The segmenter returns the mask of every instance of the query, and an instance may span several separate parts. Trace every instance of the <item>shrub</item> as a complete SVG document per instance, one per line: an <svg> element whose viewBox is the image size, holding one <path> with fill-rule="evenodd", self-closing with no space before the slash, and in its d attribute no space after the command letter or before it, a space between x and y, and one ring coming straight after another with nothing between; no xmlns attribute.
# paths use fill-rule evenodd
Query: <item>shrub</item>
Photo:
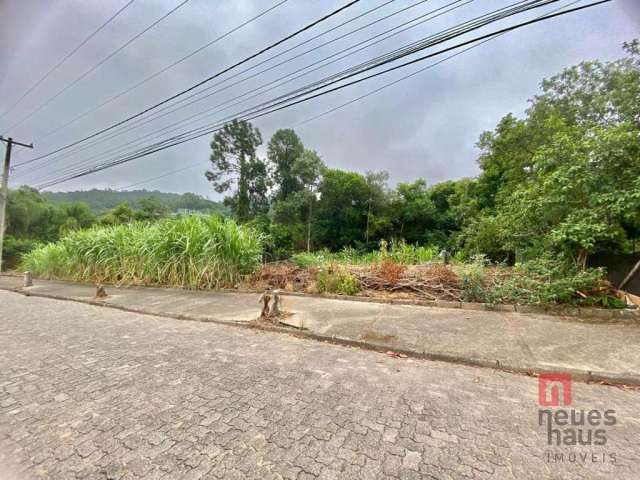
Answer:
<svg viewBox="0 0 640 480"><path fill-rule="evenodd" d="M335 293L347 295L356 295L360 290L360 283L356 277L338 265L333 264L328 267L319 270L316 276L316 286L319 293Z"/></svg>
<svg viewBox="0 0 640 480"><path fill-rule="evenodd" d="M479 302L481 303L487 301L487 290L485 284L485 268L483 264L475 262L461 267L460 271L461 285L463 300L467 302Z"/></svg>
<svg viewBox="0 0 640 480"><path fill-rule="evenodd" d="M332 255L328 250L321 250L316 252L303 252L295 254L291 256L290 261L300 268L319 267L324 265L329 262Z"/></svg>
<svg viewBox="0 0 640 480"><path fill-rule="evenodd" d="M580 269L565 262L543 257L539 259L517 264L513 269L504 269L496 275L489 293L489 302L496 303L534 304L544 305L564 303L583 304L598 304L609 307L624 306L622 302L615 299L612 295L610 284L605 280L605 271L601 269ZM581 296L578 291L586 297Z"/></svg>
<svg viewBox="0 0 640 480"><path fill-rule="evenodd" d="M152 224L144 223L97 227L91 229L71 232L56 243L43 246L32 251L24 257L24 267L41 276L86 281L124 284L152 284L196 288L208 288L234 285L245 275L250 273L260 264L262 252L262 237L252 229L237 225L234 221L216 216L204 217L191 216L163 220Z"/></svg>
<svg viewBox="0 0 640 480"><path fill-rule="evenodd" d="M3 247L3 268L9 269L17 266L24 255L37 247L39 243L35 240L29 239L16 238L10 235L7 235L4 240Z"/></svg>
<svg viewBox="0 0 640 480"><path fill-rule="evenodd" d="M391 284L397 284L401 277L405 273L407 266L396 263L390 259L384 259L380 264L375 270L378 277L382 279Z"/></svg>

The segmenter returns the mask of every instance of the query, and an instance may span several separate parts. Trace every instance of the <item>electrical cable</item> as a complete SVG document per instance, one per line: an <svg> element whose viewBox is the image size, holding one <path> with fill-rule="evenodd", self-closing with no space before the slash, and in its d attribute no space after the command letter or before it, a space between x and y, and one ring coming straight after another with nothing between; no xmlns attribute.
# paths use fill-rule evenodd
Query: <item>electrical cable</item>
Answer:
<svg viewBox="0 0 640 480"><path fill-rule="evenodd" d="M381 56L374 60L379 63L372 65L372 60L361 64L369 69L399 58L397 52L400 52L402 56L406 56L414 52L445 41L452 37L452 35L459 36L473 29L476 29L487 24L530 9L535 8L559 1L560 0L532 0L527 5L516 6L524 2L518 2L510 9L507 7L497 10L498 14L492 12L463 23L462 26L467 25L466 30L459 26L453 27L443 32L450 32L448 37L442 33L426 37L432 41L425 43L425 39L420 41L414 42L407 47L400 48L393 52ZM311 87L322 86L312 89L315 91L325 86L322 84L341 75L344 76L344 72L341 73L328 77L318 82L316 82L260 105L258 106L263 108L278 100L290 98L292 95L297 94L296 98L300 96L300 92L308 92ZM353 70L358 68L353 67L344 71L350 73L350 77L362 72L356 71L354 74ZM194 130L183 133L182 136L194 133L203 128L209 128L209 126L204 126ZM233 117L253 111L249 109L235 114L227 119L231 120ZM384 60L384 63L380 63L380 59Z"/></svg>
<svg viewBox="0 0 640 480"><path fill-rule="evenodd" d="M57 133L79 120L111 103L121 97L129 93L153 79L178 65L246 26L262 17L290 0L280 0L279 2L222 34L217 37L157 71L124 90L110 97L101 103L87 110L76 116L64 124L44 134L40 139L40 141L47 138L52 135Z"/></svg>
<svg viewBox="0 0 640 480"><path fill-rule="evenodd" d="M61 95L66 92L96 70L105 63L146 33L187 3L191 0L182 0L179 4L163 15L148 26L101 60L96 64L76 78L74 80L45 101L20 120L6 129L11 130L19 126L39 112Z"/></svg>
<svg viewBox="0 0 640 480"><path fill-rule="evenodd" d="M0 115L0 119L1 119L20 103L25 98L33 91L53 73L86 44L110 23L132 4L136 0L129 0L126 4L117 11L95 30L56 64L52 67L38 80L30 87L12 104Z"/></svg>
<svg viewBox="0 0 640 480"><path fill-rule="evenodd" d="M125 146L138 142L161 131L164 131L174 126L201 115L229 103L234 100L248 95L260 89L273 84L292 75L308 69L361 45L365 44L389 32L396 30L396 32L380 39L375 42L341 56L332 61L308 71L307 73L297 76L285 82L282 82L268 90L271 90L318 70L367 48L420 25L429 20L467 4L474 0L468 0L457 6L436 15L430 16L434 13L444 9L463 0L455 0L448 4L419 16L415 19L410 20L347 48L341 50L326 57L269 82L224 102L192 115L182 120L145 135L141 138L110 149L98 156L121 149ZM106 136L96 140L87 145L79 147L62 155L50 159L49 163L56 162L62 160L119 136L124 132L115 131ZM229 87L226 87L209 94L201 99L193 101L188 104L169 111L157 117L150 119L146 119L139 123L134 122L133 125L127 125L126 134L152 121L181 109L188 105L197 102ZM235 83L229 86L234 86L274 68L270 67ZM29 173L36 171L48 165L48 164L42 164L38 167L32 168ZM283 64L303 54L299 54L282 62L274 67ZM419 19L423 19L419 22L406 28L401 28ZM15 164L18 168L28 162ZM398 11L383 18L387 18L400 12ZM426 0L422 0L411 6L422 3ZM518 3L524 3L529 0L523 0ZM350 32L337 38L343 37L352 32ZM93 160L96 156L94 155L89 158ZM324 44L325 45L334 41L335 39ZM371 25L377 22L372 22L367 25ZM311 52L313 49L302 53ZM405 11L408 7L401 9Z"/></svg>
<svg viewBox="0 0 640 480"><path fill-rule="evenodd" d="M361 1L359 0L351 0L350 2L342 6L317 20L301 28L240 61L216 73L193 85L139 112L81 139L66 145L39 157L29 160L29 162L38 160L67 149L119 126L124 124L149 112L164 104L169 102L205 84L231 70L251 60L268 51L273 49L287 41L336 15L346 9Z"/></svg>
<svg viewBox="0 0 640 480"><path fill-rule="evenodd" d="M603 0L586 5L543 16L480 36L446 48L437 52L431 53L404 63L373 74L307 97L292 101L288 99L260 111L254 112L242 119L252 120L327 94L410 65L458 48L491 38L516 29L563 15L609 2L612 0ZM205 131L201 131L189 137L178 139L172 143L168 143L171 139L166 140L156 147L151 146L137 154L72 175L65 178L59 178L46 183L40 188L45 188L56 184L103 170L156 152L213 132L216 128ZM312 92L305 92L305 95Z"/></svg>

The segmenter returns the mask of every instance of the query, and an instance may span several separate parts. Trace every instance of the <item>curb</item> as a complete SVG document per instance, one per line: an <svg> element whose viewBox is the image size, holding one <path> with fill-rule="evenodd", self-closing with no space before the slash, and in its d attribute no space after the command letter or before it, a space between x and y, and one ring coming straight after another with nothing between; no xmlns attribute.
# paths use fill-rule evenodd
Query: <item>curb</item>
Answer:
<svg viewBox="0 0 640 480"><path fill-rule="evenodd" d="M280 290L280 295L285 296L315 298L384 304L442 308L481 311L528 314L542 314L556 317L558 320L581 323L616 324L623 324L640 325L640 309L604 309L555 305L550 306L532 305L494 304L437 300L433 301L414 299L395 299L323 293L309 293ZM223 288L212 290L194 290L156 285L122 285L106 284L104 285L119 288L149 288L192 291L199 292L233 293L250 294L260 294L260 291L240 288L236 289ZM56 280L60 282L96 286L90 283ZM21 278L21 275L2 273L0 276L16 278Z"/></svg>
<svg viewBox="0 0 640 480"><path fill-rule="evenodd" d="M529 314L542 314L556 317L560 320L581 323L640 324L640 309L615 309L607 310L603 309L555 306L544 307L540 306L501 304L493 304L466 302L446 301L441 300L429 301L405 299L390 299L370 297L341 295L335 294L317 294L297 292L280 291L280 295L284 296L303 297L384 304L413 306L482 311ZM235 290L225 289L220 291L226 293L257 293L249 290Z"/></svg>
<svg viewBox="0 0 640 480"><path fill-rule="evenodd" d="M298 338L320 341L336 345L352 347L383 353L390 351L413 358L431 361L436 361L480 368L489 368L509 373L538 377L541 373L547 373L551 369L532 366L511 365L498 360L480 359L463 356L402 349L385 344L352 339L347 337L329 336L298 329L246 322L216 319L212 317L196 317L180 314L159 313L108 303L104 301L67 297L59 295L27 292L21 287L12 288L0 287L1 290L28 296L80 303L95 306L104 307L127 312L170 319L192 321L244 328L246 329L282 333ZM640 386L640 375L621 374L601 371L596 372L577 369L562 368L553 371L571 374L573 380L585 383L598 383L615 386Z"/></svg>

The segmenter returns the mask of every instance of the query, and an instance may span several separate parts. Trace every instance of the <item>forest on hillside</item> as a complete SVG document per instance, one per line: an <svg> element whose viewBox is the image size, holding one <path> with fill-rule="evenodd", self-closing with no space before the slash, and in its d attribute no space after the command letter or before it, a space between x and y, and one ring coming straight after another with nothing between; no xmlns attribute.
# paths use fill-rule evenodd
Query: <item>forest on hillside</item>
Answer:
<svg viewBox="0 0 640 480"><path fill-rule="evenodd" d="M97 215L103 214L123 203L127 203L134 209L141 208L140 202L152 198L164 206L170 212L174 212L179 209L186 209L212 213L227 211L221 204L192 193L186 193L182 194L162 192L157 190L150 191L146 190L128 190L93 189L62 192L43 192L43 197L54 203L69 203L80 202L84 203Z"/></svg>

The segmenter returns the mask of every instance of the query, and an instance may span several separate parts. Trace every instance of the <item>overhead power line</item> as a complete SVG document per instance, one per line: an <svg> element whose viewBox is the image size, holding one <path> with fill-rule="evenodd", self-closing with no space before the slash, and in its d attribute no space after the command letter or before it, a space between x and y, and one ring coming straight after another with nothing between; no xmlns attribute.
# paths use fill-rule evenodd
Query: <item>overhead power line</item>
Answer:
<svg viewBox="0 0 640 480"><path fill-rule="evenodd" d="M305 86L249 109L238 112L213 124L191 130L180 135L161 142L163 143L188 134L192 134L203 128L205 129L251 112L259 108L267 107L277 102L281 103L285 99L297 98L311 91L316 91L324 87L329 82L333 83L358 74L423 49L446 41L450 39L515 14L552 3L556 3L561 0L522 0L510 6L496 10L467 21L436 34L431 35L425 38L363 63ZM57 173L66 174L74 170L80 165L74 164ZM86 163L83 159L80 163Z"/></svg>
<svg viewBox="0 0 640 480"><path fill-rule="evenodd" d="M264 48L232 65L179 92L139 112L81 139L61 147L38 157L31 159L27 162L21 164L29 163L49 156L72 147L113 129L145 114L197 88L251 60L297 36L336 15L348 8L360 2L360 0L351 0L351 1L326 15L312 22Z"/></svg>
<svg viewBox="0 0 640 480"><path fill-rule="evenodd" d="M17 122L6 129L11 130L21 125L43 109L61 95L66 92L100 67L143 35L152 29L184 5L190 0L182 0L180 3L156 20L144 29L101 60L96 64L87 70L52 96L42 103L28 114Z"/></svg>
<svg viewBox="0 0 640 480"><path fill-rule="evenodd" d="M478 47L492 40L494 40L504 35L509 32L503 32L472 45L460 51L450 55L438 61L421 68L415 71L367 92L353 99L324 111L300 122L293 127L298 128L330 114L345 107L358 102L388 88L437 66L460 55ZM553 10L548 13L554 13L579 3L584 0L576 0L557 9Z"/></svg>
<svg viewBox="0 0 640 480"><path fill-rule="evenodd" d="M346 75L353 76L367 69L373 68L381 64L415 52L437 44L488 24L518 13L534 8L538 8L547 4L557 2L561 0L522 0L509 6L498 9L426 37L410 44L387 53L312 83L252 108L234 114L213 124L227 121L251 111L256 108L266 106L275 102L310 90L315 87L322 87L329 82L344 79ZM81 164L89 163L90 160L95 160L95 155L74 164L70 165L57 174L63 175L81 168ZM125 147L129 144L139 142L135 140L122 145ZM430 14L448 6L444 6L431 12ZM198 129L185 132L189 134L198 130ZM143 136L142 140L147 137L153 133ZM122 147L116 147L116 151ZM206 126L198 128L209 128ZM105 155L99 154L98 157ZM166 127L160 131L166 130Z"/></svg>
<svg viewBox="0 0 640 480"><path fill-rule="evenodd" d="M126 190L130 188L139 186L154 182L156 181L196 167L199 166L199 162L195 162L191 164L177 169L176 169L148 179L119 188L116 190L121 191Z"/></svg>
<svg viewBox="0 0 640 480"><path fill-rule="evenodd" d="M269 91L329 65L408 30L469 3L473 1L454 0L450 3L421 15L409 21L387 30L347 48L341 50L285 75L251 90L246 93L221 103L213 107L190 116L185 119L167 126L143 136L142 138L111 149L109 151L118 150L127 145L138 142L158 132L163 131L215 109L270 85L276 84ZM88 143L49 160L48 164L42 163L37 167L29 169L29 173L47 166L52 162L57 162L63 160L111 139L139 128L148 123L163 117L229 88L261 75L274 68L289 62L326 45L330 44L366 27L403 12L426 1L422 0L396 11L355 30L350 31L324 43L280 62L272 66L259 71L251 75L197 99L175 108L171 108L176 104L159 109L154 117L138 119L131 123L117 129ZM243 72L254 69L255 65L212 85L216 86L226 82ZM278 82L308 69L307 73L296 76L285 82ZM331 58L335 59L310 70L310 68L322 63ZM15 165L19 168L32 160ZM411 23L415 24L405 28L401 28ZM388 33L396 31L392 35L383 36ZM446 9L455 4L459 5L450 9ZM345 55L340 55L350 50L352 51ZM354 49L362 45L366 45L362 48ZM519 3L524 3L528 0L523 0ZM323 35L324 31L315 37ZM371 44L371 40L377 40ZM166 112L158 115L158 112ZM295 46L288 49L292 50ZM92 155L91 159L96 158Z"/></svg>
<svg viewBox="0 0 640 480"><path fill-rule="evenodd" d="M565 10L560 12L546 15L483 35L409 61L386 69L382 71L349 82L312 95L307 95L312 92L304 92L303 98L286 100L248 114L241 119L246 120L252 120L313 99L370 79L414 64L444 53L478 42L536 23L609 2L612 0L602 0L583 6ZM211 133L222 128L222 126L217 126L204 131L199 131L190 136L177 136L173 142L169 139L141 150L141 151L128 157L118 159L78 173L49 181L39 187L44 188L100 171L123 163L128 162L194 139Z"/></svg>
<svg viewBox="0 0 640 480"><path fill-rule="evenodd" d="M6 115L51 75L55 71L93 38L110 23L132 4L136 0L129 0L126 4L117 11L101 25L67 54L57 63L52 67L39 79L30 87L12 104L0 115L0 120Z"/></svg>
<svg viewBox="0 0 640 480"><path fill-rule="evenodd" d="M81 119L97 111L125 95L135 90L141 86L185 61L239 30L269 13L290 0L280 0L280 1L263 11L222 34L173 62L164 67L124 90L110 97L101 103L81 113L62 125L44 134L41 138L41 140L61 131ZM395 0L388 0L389 2Z"/></svg>

